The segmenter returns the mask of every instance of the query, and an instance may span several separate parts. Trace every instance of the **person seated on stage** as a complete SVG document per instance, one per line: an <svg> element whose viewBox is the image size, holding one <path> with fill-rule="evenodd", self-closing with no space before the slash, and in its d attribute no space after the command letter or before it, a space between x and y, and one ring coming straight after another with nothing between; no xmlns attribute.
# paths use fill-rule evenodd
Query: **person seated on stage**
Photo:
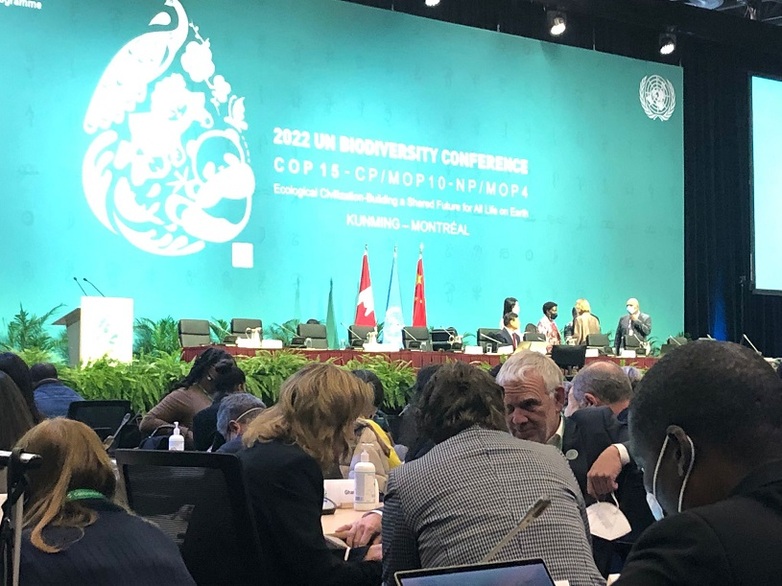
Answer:
<svg viewBox="0 0 782 586"><path fill-rule="evenodd" d="M614 496L631 526L631 532L610 543L593 536L593 544L596 550L601 549L607 565L600 569L606 575L619 572L633 544L641 533L654 521L646 502L646 494L640 469L634 464L625 467L615 482ZM610 361L598 361L590 364L580 370L573 380L571 389L572 397L581 409L606 406L615 414L617 419L625 429L627 425L628 409L633 392L630 381L622 368ZM613 447L622 453L625 458L629 458L625 445L618 443Z"/></svg>
<svg viewBox="0 0 782 586"><path fill-rule="evenodd" d="M10 376L21 393L33 418L33 423L38 423L44 419L35 404L33 388L29 367L25 361L15 353L9 352L0 353L0 370Z"/></svg>
<svg viewBox="0 0 782 586"><path fill-rule="evenodd" d="M563 336L566 344L573 344L573 333L575 320L578 315L577 309L574 306L571 310L571 321L567 323L563 329Z"/></svg>
<svg viewBox="0 0 782 586"><path fill-rule="evenodd" d="M562 416L565 395L562 371L550 357L531 351L521 351L510 356L497 375L497 383L503 387L505 392L505 409L508 428L515 437L553 446L565 455L583 496L587 495L587 474L594 461L610 446L629 440L626 425L622 425L608 406L579 409L566 418ZM596 547L594 552L596 565L604 572L610 567L613 552Z"/></svg>
<svg viewBox="0 0 782 586"><path fill-rule="evenodd" d="M629 298L626 303L626 308L627 314L622 316L619 320L616 331L614 344L617 354L621 351L624 336L631 335L639 339L642 343L646 341L652 330L652 321L649 315L641 312L637 298Z"/></svg>
<svg viewBox="0 0 782 586"><path fill-rule="evenodd" d="M503 306L503 310L502 317L499 323L499 329L502 329L505 325L504 320L505 316L509 313L515 313L518 317L520 314L520 306L518 300L514 297L507 297L504 301Z"/></svg>
<svg viewBox="0 0 782 586"><path fill-rule="evenodd" d="M236 453L243 448L242 437L249 425L266 407L265 403L258 398L246 392L237 392L226 396L219 404L216 421L217 433L226 440L215 452L220 453Z"/></svg>
<svg viewBox="0 0 782 586"><path fill-rule="evenodd" d="M497 333L497 339L504 345L509 345L516 349L521 339L519 333L520 325L518 313L510 312L503 317L503 329Z"/></svg>
<svg viewBox="0 0 782 586"><path fill-rule="evenodd" d="M555 580L569 580L571 584L605 584L592 559L583 498L565 460L549 447L513 438L509 433L505 419L502 390L485 371L466 363L456 362L442 365L423 390L419 403L420 428L437 444L426 456L391 471L382 518L383 574L385 585L393 584L395 572L408 569L471 564L481 561L519 521L542 494L552 499L547 511L526 528L522 538L515 538L497 553L496 561L542 558Z"/></svg>
<svg viewBox="0 0 782 586"><path fill-rule="evenodd" d="M373 388L373 402L356 422L354 430L355 435L353 444L353 448L349 465L340 465L340 470L343 478L354 478L354 468L360 462L361 454L366 450L372 463L375 467L375 474L380 494L384 493L389 471L401 464L390 437L373 418L378 409L384 401L384 390L381 382L375 373L365 370L353 370L353 374Z"/></svg>
<svg viewBox="0 0 782 586"><path fill-rule="evenodd" d="M25 451L42 456L40 466L27 471L28 485L24 513L21 549L20 585L57 584L138 584L195 585L175 543L154 525L130 513L113 502L117 482L109 458L96 433L83 423L63 418L53 418L40 423L25 434L16 445Z"/></svg>
<svg viewBox="0 0 782 586"><path fill-rule="evenodd" d="M600 334L600 322L595 316L591 314L591 308L589 302L585 299L577 299L575 307L577 314L573 322L573 343L576 345L585 345L587 341L587 336L591 334Z"/></svg>
<svg viewBox="0 0 782 586"><path fill-rule="evenodd" d="M245 393L246 374L235 364L226 363L218 365L215 370L213 400L211 405L197 413L193 419L192 429L195 449L201 451L215 451L225 442L225 438L217 430L217 413L222 400L231 393Z"/></svg>
<svg viewBox="0 0 782 586"><path fill-rule="evenodd" d="M561 336L555 322L558 316L558 305L552 301L548 301L542 306L543 315L537 325L537 329L538 333L545 335L548 347L561 344Z"/></svg>
<svg viewBox="0 0 782 586"><path fill-rule="evenodd" d="M322 532L321 517L324 493L323 470L331 469L336 455L340 460L348 455L356 418L371 408L373 393L368 385L352 374L330 363L312 363L302 368L283 383L278 402L261 413L250 425L243 437L246 448L237 454L242 462L252 505L262 547L269 562L265 575L258 577L258 583L294 585L317 584L331 585L348 584L352 586L373 585L379 583L381 572L380 558L383 552L378 544L369 548L364 561L345 561L330 551Z"/></svg>
<svg viewBox="0 0 782 586"><path fill-rule="evenodd" d="M141 432L150 434L162 426L173 426L174 422L178 422L181 432L185 438L185 446L189 449L193 449L193 434L191 428L194 416L211 405L213 400L218 367L235 364L234 358L222 349L209 347L194 360L192 368L186 377L172 385L172 390L155 406L146 413L139 426Z"/></svg>
<svg viewBox="0 0 782 586"><path fill-rule="evenodd" d="M778 584L782 569L782 452L782 383L770 365L752 350L733 343L702 340L677 347L657 362L644 376L630 405L628 420L633 454L643 469L651 509L661 520L648 528L636 543L616 585L689 585Z"/></svg>
<svg viewBox="0 0 782 586"><path fill-rule="evenodd" d="M46 417L67 416L70 402L85 400L78 393L59 380L56 368L52 363L39 363L33 365L30 369L31 380L33 385L35 404L41 414Z"/></svg>

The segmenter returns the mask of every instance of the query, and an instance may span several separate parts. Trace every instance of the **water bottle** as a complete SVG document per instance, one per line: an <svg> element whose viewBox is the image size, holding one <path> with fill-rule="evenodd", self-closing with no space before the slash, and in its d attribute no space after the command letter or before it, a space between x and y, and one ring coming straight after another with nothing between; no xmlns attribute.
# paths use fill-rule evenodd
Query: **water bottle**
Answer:
<svg viewBox="0 0 782 586"><path fill-rule="evenodd" d="M168 445L168 451L184 451L185 440L179 428L179 423L174 421L174 430L169 438Z"/></svg>

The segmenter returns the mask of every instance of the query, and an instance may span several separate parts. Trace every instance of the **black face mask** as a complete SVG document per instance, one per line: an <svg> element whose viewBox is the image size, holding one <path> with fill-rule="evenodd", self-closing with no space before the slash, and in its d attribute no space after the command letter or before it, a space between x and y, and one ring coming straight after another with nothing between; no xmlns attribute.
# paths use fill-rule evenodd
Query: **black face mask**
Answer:
<svg viewBox="0 0 782 586"><path fill-rule="evenodd" d="M550 318L552 321L557 319L558 315L558 313L551 313L550 316Z"/></svg>

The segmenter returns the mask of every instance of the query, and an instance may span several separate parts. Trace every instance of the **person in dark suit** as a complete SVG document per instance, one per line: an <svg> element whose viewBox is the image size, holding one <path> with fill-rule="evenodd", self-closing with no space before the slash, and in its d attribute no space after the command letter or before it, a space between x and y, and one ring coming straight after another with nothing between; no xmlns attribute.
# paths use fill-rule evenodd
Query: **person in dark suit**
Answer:
<svg viewBox="0 0 782 586"><path fill-rule="evenodd" d="M521 351L510 356L497 375L497 381L505 390L506 419L511 433L516 437L554 446L564 454L575 476L583 495L587 497L587 473L600 454L613 445L628 440L626 425L622 425L608 406L578 410L566 419L562 414L564 403L563 371L548 357L532 351ZM603 574L607 575L612 566L613 548L599 544L594 548L595 562ZM587 504L593 503L595 499L589 498Z"/></svg>
<svg viewBox="0 0 782 586"><path fill-rule="evenodd" d="M381 548L378 544L369 548L364 561L345 561L330 551L323 535L320 520L324 494L323 471L332 467L335 456L347 457L355 420L372 405L373 392L369 385L349 372L327 363L313 363L302 368L283 383L278 403L262 412L250 425L243 435L246 448L237 454L243 466L262 549L269 563L264 576L259 576L259 584L307 585L311 584L365 586L378 584L381 576Z"/></svg>
<svg viewBox="0 0 782 586"><path fill-rule="evenodd" d="M91 584L195 586L176 544L153 524L131 514L113 502L116 481L110 460L97 435L84 423L59 417L46 420L30 430L16 444L25 451L42 455L41 467L27 471L28 487L21 547L20 585Z"/></svg>
<svg viewBox="0 0 782 586"><path fill-rule="evenodd" d="M750 349L731 343L706 340L689 343L668 353L644 376L630 405L628 421L632 451L642 467L651 507L661 519L646 530L634 545L617 585L690 585L779 584L782 573L782 429L782 382L768 363Z"/></svg>
<svg viewBox="0 0 782 586"><path fill-rule="evenodd" d="M193 418L192 430L195 450L204 451L210 450L215 451L225 443L227 439L217 430L217 416L221 403L226 396L235 393L243 393L245 389L246 376L242 370L234 364L228 363L215 368L214 388L212 404L208 407L198 412Z"/></svg>
<svg viewBox="0 0 782 586"><path fill-rule="evenodd" d="M611 543L594 536L593 541L597 559L602 559L601 571L604 575L619 572L635 540L654 520L647 504L641 471L634 463L630 463L624 444L629 438L627 426L628 407L632 396L632 386L626 373L614 363L609 361L597 361L583 368L575 377L571 389L571 397L577 404L579 414L566 419L563 446L565 453L576 446L586 444L598 447L606 442L580 441L574 433L568 434L568 427L572 428L579 419L589 416L589 412L600 413L587 427L601 433L604 429L610 441L608 445L612 446L628 464L619 475L612 490L631 527L631 532ZM588 473L600 454L593 451L579 463L575 460L571 462L587 502L595 502L589 493Z"/></svg>
<svg viewBox="0 0 782 586"><path fill-rule="evenodd" d="M627 314L620 318L616 329L614 346L618 355L621 349L623 337L629 335L635 336L642 342L646 341L652 330L652 321L649 315L640 311L638 300L635 298L629 298L626 303L626 308Z"/></svg>
<svg viewBox="0 0 782 586"><path fill-rule="evenodd" d="M421 430L437 444L424 457L391 470L382 519L384 582L387 586L394 585L394 574L400 570L476 563L482 560L513 528L543 493L553 501L544 514L498 552L496 560L543 559L554 578L576 585L605 584L592 559L583 499L565 460L549 447L513 438L508 432L504 417L503 392L487 373L469 364L458 362L442 365L423 390L418 409Z"/></svg>
<svg viewBox="0 0 782 586"><path fill-rule="evenodd" d="M509 345L516 349L520 340L519 330L520 326L518 313L510 312L503 317L504 328L497 332L497 339L505 345Z"/></svg>

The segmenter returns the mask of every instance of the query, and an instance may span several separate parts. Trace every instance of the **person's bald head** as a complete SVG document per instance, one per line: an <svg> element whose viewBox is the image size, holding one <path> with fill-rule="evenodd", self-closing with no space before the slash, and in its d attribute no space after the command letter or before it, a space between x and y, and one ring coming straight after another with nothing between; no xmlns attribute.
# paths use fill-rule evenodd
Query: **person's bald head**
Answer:
<svg viewBox="0 0 782 586"><path fill-rule="evenodd" d="M592 406L608 405L621 410L626 407L632 396L632 386L626 373L615 363L608 361L596 361L586 366L574 377L572 387L573 397L581 408Z"/></svg>

